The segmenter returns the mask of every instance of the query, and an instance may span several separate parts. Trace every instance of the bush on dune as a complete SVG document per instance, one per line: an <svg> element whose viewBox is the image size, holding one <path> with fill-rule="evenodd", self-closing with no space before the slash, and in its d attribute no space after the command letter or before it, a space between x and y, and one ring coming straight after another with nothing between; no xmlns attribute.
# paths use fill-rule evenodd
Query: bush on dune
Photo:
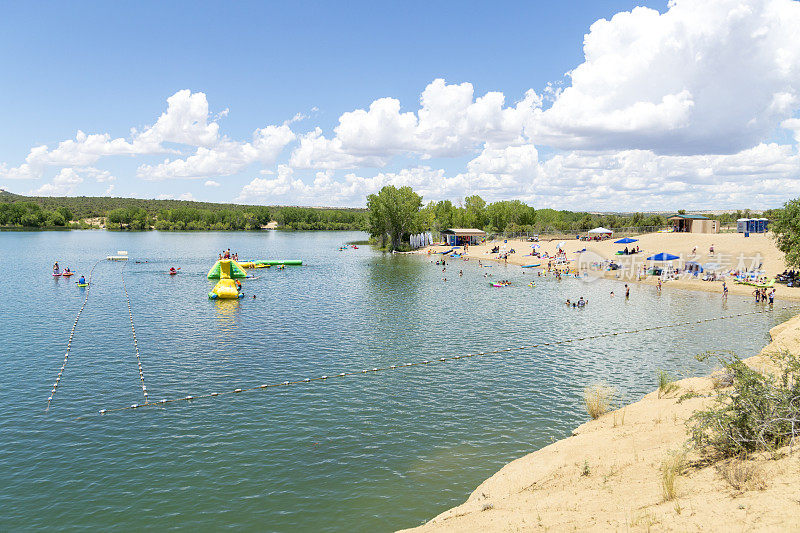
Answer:
<svg viewBox="0 0 800 533"><path fill-rule="evenodd" d="M771 363L771 370L763 373L749 367L736 355L717 356L725 371L731 378L731 385L729 389L721 391L709 408L695 413L688 422L691 433L691 441L696 447L707 455L718 458L746 457L754 452L771 451L793 443L800 434L800 357L785 351L767 356ZM703 359L716 355L710 352L698 357Z"/></svg>

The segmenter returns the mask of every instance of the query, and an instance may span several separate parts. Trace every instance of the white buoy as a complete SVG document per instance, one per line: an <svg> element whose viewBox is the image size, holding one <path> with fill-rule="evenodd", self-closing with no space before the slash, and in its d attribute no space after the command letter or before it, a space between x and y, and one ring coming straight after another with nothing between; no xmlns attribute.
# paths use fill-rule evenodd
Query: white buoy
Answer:
<svg viewBox="0 0 800 533"><path fill-rule="evenodd" d="M107 412L106 409L102 409L100 410L99 411L100 414L105 414Z"/></svg>
<svg viewBox="0 0 800 533"><path fill-rule="evenodd" d="M132 404L130 407L133 409L137 408L140 406L137 404Z"/></svg>
<svg viewBox="0 0 800 533"><path fill-rule="evenodd" d="M285 385L289 385L289 381L285 381L281 384Z"/></svg>
<svg viewBox="0 0 800 533"><path fill-rule="evenodd" d="M303 378L303 382L310 382L310 379L309 378L305 378L304 380Z"/></svg>
<svg viewBox="0 0 800 533"><path fill-rule="evenodd" d="M216 392L214 392L209 395L213 396L217 396L219 394Z"/></svg>

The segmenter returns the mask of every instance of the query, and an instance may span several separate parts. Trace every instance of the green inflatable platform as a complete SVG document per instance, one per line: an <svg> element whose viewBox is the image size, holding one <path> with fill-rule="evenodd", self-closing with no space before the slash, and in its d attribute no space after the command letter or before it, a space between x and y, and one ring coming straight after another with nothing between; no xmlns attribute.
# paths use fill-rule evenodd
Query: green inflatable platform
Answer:
<svg viewBox="0 0 800 533"><path fill-rule="evenodd" d="M295 259L293 260L261 260L253 261L254 264L268 265L275 266L279 265L296 266L302 266L302 260Z"/></svg>

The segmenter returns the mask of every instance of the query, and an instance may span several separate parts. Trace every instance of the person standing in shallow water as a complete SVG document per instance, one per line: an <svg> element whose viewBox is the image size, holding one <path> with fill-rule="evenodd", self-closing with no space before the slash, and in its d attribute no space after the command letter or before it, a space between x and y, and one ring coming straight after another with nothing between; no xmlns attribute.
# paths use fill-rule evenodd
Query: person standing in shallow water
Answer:
<svg viewBox="0 0 800 533"><path fill-rule="evenodd" d="M629 300L630 288L626 283L625 286L625 298Z"/></svg>

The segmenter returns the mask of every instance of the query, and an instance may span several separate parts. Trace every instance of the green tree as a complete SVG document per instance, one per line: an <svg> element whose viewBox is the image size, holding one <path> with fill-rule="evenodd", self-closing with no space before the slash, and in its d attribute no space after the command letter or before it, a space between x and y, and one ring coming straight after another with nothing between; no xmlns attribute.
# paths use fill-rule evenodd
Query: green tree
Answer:
<svg viewBox="0 0 800 533"><path fill-rule="evenodd" d="M785 261L789 266L796 267L800 267L800 198L785 202L783 209L774 213L774 218L771 222L772 226L771 230L775 236L777 246L785 255Z"/></svg>
<svg viewBox="0 0 800 533"><path fill-rule="evenodd" d="M367 205L369 212L369 226L368 230L371 236L379 239L382 247L392 250L398 249L404 237L416 230L416 224L418 220L418 216L422 203L422 197L414 192L410 187L406 186L399 188L392 186L385 186L376 194L372 194L367 197Z"/></svg>
<svg viewBox="0 0 800 533"><path fill-rule="evenodd" d="M486 224L486 203L478 194L465 198L465 227L482 229Z"/></svg>

